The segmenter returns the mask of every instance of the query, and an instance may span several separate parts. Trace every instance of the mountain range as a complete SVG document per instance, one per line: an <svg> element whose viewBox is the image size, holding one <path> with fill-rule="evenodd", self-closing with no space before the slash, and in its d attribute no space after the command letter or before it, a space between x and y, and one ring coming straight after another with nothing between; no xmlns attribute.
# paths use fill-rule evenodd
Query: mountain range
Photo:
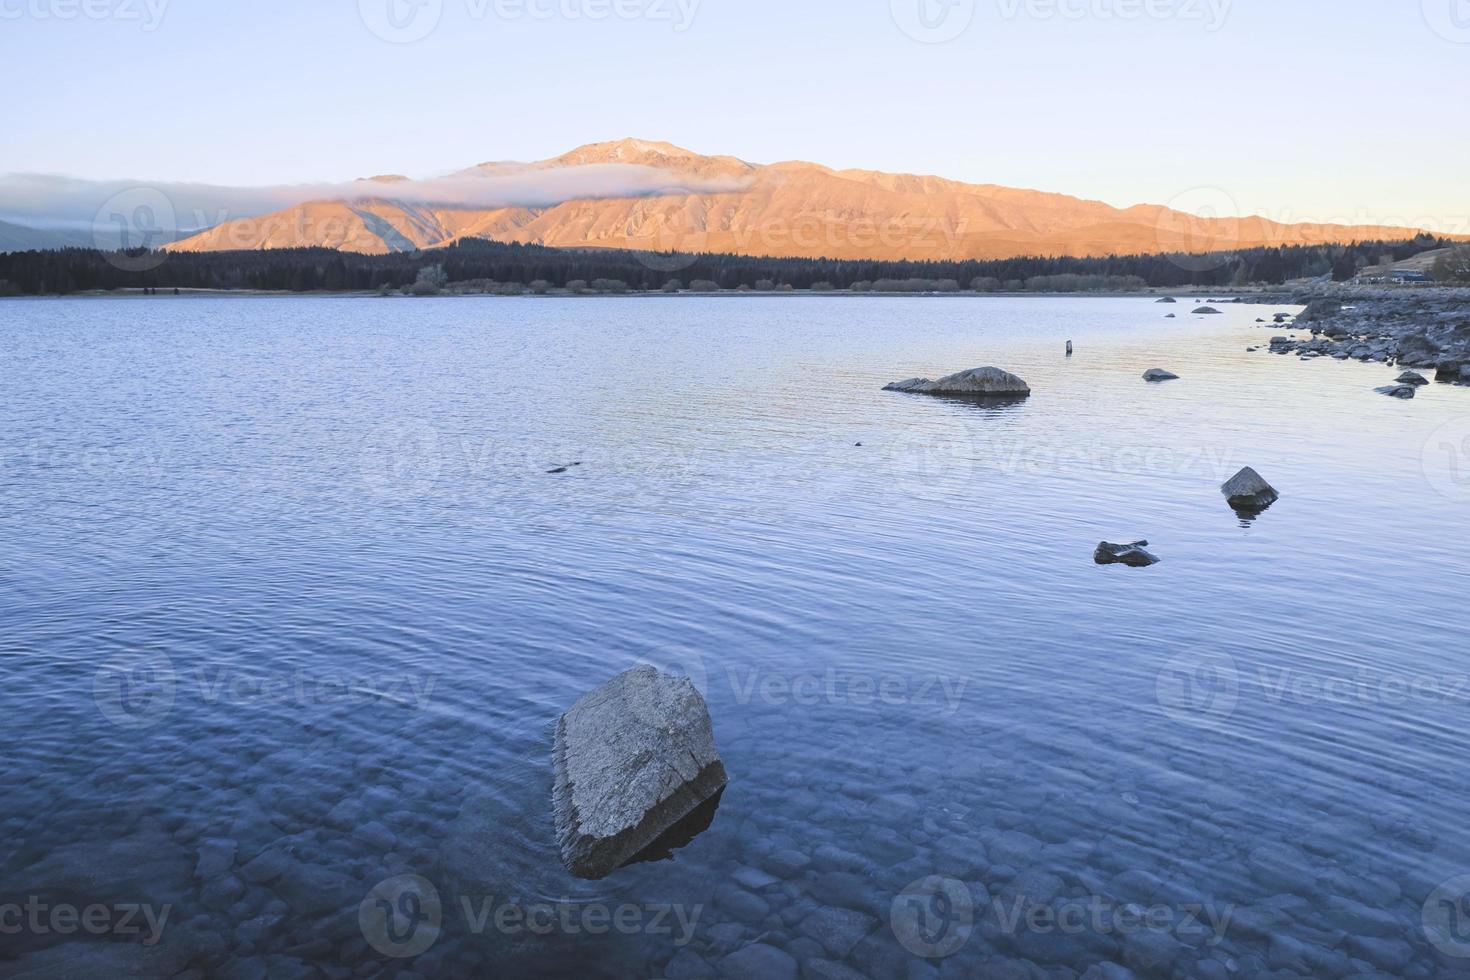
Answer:
<svg viewBox="0 0 1470 980"><path fill-rule="evenodd" d="M759 165L730 156L704 156L664 142L628 139L587 145L545 161L484 163L442 179L459 188L479 177L524 180L552 174L623 168L666 175L668 188L626 196L586 196L540 205L484 206L485 201L434 204L404 190L415 183L395 174L363 179L330 199L308 201L260 216L228 221L164 246L181 252L319 246L372 255L431 248L475 238L561 247L728 253L750 256L898 260L961 260L1043 255L1093 256L1170 252L1199 253L1271 245L1307 245L1413 237L1420 229L1385 226L1285 224L1258 217L1207 218L1157 205L1119 208L1062 194L867 170L838 170L805 161Z"/></svg>

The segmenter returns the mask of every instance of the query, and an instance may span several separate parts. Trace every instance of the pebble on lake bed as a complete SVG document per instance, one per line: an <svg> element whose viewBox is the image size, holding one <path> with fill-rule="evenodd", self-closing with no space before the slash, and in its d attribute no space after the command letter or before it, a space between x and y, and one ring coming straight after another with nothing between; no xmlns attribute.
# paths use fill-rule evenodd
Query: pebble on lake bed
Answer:
<svg viewBox="0 0 1470 980"><path fill-rule="evenodd" d="M621 674L581 699L561 717L555 733L553 802L561 853L568 870L578 877L597 881L619 868L724 788L728 777L714 742L712 725L705 700L687 677L669 676L646 664Z"/></svg>

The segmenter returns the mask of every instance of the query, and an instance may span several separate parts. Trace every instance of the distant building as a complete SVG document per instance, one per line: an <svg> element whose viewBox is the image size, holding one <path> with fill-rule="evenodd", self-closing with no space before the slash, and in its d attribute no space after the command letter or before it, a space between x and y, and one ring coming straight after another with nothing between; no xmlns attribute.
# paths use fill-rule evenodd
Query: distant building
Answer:
<svg viewBox="0 0 1470 980"><path fill-rule="evenodd" d="M1397 269L1389 273L1377 273L1365 274L1361 273L1353 280L1355 284L1427 284L1435 281L1428 273L1416 270Z"/></svg>

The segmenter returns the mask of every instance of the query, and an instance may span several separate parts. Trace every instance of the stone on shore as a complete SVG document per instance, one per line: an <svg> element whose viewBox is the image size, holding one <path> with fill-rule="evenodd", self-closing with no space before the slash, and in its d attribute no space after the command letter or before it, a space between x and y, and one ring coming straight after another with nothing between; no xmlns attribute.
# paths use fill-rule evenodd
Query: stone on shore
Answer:
<svg viewBox="0 0 1470 980"><path fill-rule="evenodd" d="M1400 374L1396 380L1399 384L1403 384L1416 386L1424 386L1430 383L1424 376L1414 371L1405 371Z"/></svg>
<svg viewBox="0 0 1470 980"><path fill-rule="evenodd" d="M1159 563L1160 559L1144 549L1150 544L1146 539L1126 544L1117 544L1101 542L1095 552L1094 559L1098 565L1121 564L1133 567L1146 567Z"/></svg>
<svg viewBox="0 0 1470 980"><path fill-rule="evenodd" d="M884 391L938 395L978 396L985 397L1024 397L1030 395L1031 389L1021 378L995 367L981 367L944 377L937 381L921 378L910 379L885 386Z"/></svg>
<svg viewBox="0 0 1470 980"><path fill-rule="evenodd" d="M1262 510L1279 500L1279 494L1252 468L1246 467L1220 487L1231 507L1241 510Z"/></svg>
<svg viewBox="0 0 1470 980"><path fill-rule="evenodd" d="M1149 369L1143 376L1144 380L1151 382L1160 382L1172 380L1178 380L1179 376L1163 369L1154 368L1156 369Z"/></svg>
<svg viewBox="0 0 1470 980"><path fill-rule="evenodd" d="M1208 315L1219 314L1222 312L1208 305L1207 305L1206 306L1202 306L1192 311L1195 314Z"/></svg>
<svg viewBox="0 0 1470 980"><path fill-rule="evenodd" d="M1416 397L1416 386L1409 384L1398 384L1375 388L1375 391L1380 394L1399 399L1412 399Z"/></svg>
<svg viewBox="0 0 1470 980"><path fill-rule="evenodd" d="M727 784L727 774L715 745L707 704L689 679L665 674L646 664L621 674L580 700L560 718L555 735L553 803L561 852L567 868L577 877L594 880L606 877L719 792Z"/></svg>

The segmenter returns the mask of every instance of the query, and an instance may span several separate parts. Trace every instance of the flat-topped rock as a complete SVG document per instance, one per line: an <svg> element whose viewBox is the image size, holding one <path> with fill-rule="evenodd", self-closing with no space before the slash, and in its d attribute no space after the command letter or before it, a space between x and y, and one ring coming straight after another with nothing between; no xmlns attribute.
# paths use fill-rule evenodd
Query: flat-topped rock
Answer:
<svg viewBox="0 0 1470 980"><path fill-rule="evenodd" d="M1221 490L1231 507L1241 510L1260 510L1268 507L1279 499L1279 493L1252 468L1245 467L1222 486Z"/></svg>
<svg viewBox="0 0 1470 980"><path fill-rule="evenodd" d="M1192 311L1195 314L1210 315L1222 313L1220 311L1210 306L1206 305L1207 306L1202 306Z"/></svg>
<svg viewBox="0 0 1470 980"><path fill-rule="evenodd" d="M1094 560L1098 565L1122 564L1134 567L1146 567L1159 563L1160 559L1146 550L1149 543L1146 539L1124 544L1100 543L1095 551Z"/></svg>
<svg viewBox="0 0 1470 980"><path fill-rule="evenodd" d="M641 666L619 675L578 701L560 720L555 733L553 798L560 849L568 871L581 878L594 880L606 877L719 792L727 784L727 774L714 743L712 725L705 701L688 678L663 674L651 666Z"/></svg>
<svg viewBox="0 0 1470 980"><path fill-rule="evenodd" d="M885 391L939 395L985 396L1002 397L1023 397L1031 395L1031 388L1021 378L995 367L981 367L957 373L934 381L923 378L910 379L885 386Z"/></svg>
<svg viewBox="0 0 1470 980"><path fill-rule="evenodd" d="M1154 368L1145 372L1143 376L1144 380L1151 382L1160 382L1172 380L1178 380L1179 376L1164 369Z"/></svg>

